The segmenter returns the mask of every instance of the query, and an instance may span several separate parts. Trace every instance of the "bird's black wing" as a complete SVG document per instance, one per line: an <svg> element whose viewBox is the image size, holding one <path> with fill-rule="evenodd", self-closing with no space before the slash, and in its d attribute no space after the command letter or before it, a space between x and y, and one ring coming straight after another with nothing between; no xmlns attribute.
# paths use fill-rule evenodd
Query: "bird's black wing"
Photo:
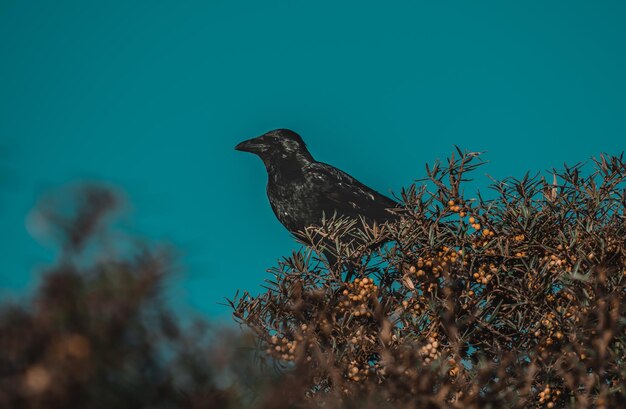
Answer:
<svg viewBox="0 0 626 409"><path fill-rule="evenodd" d="M318 198L321 208L327 216L337 212L338 215L356 218L362 215L368 223L375 221L379 223L396 220L398 216L388 211L399 206L396 202L368 187L346 173L332 166L319 162L313 162L305 168L305 174L310 183L312 183L319 194Z"/></svg>

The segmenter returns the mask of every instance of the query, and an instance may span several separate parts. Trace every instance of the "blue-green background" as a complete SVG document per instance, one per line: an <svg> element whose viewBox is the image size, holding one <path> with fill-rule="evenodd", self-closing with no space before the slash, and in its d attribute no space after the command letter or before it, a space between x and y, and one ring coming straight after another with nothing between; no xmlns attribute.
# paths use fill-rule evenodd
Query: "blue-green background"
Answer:
<svg viewBox="0 0 626 409"><path fill-rule="evenodd" d="M185 271L171 285L170 298L175 304L214 316L225 316L227 309L216 304L239 288L257 291L268 267L297 246L273 216L265 196L265 172L258 158L232 150L235 143L277 127L289 127L301 133L317 158L340 167L382 192L395 191L424 175L423 164L451 153L454 144L473 150L487 150L491 163L480 171L499 178L581 161L601 152L620 153L626 144L626 1L308 1L48 1L0 0L0 253L0 297L16 296L36 285L37 267L53 261L53 253L26 232L27 214L42 193L76 180L105 180L125 190L132 206L125 227L154 241L170 241L180 250Z"/></svg>

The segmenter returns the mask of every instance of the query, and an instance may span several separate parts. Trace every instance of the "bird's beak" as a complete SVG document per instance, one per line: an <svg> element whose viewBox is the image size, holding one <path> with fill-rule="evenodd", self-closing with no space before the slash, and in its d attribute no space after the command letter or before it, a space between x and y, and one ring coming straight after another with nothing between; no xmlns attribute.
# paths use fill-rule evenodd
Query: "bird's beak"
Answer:
<svg viewBox="0 0 626 409"><path fill-rule="evenodd" d="M268 145L259 137L247 140L240 143L234 148L237 150L247 152L256 153L260 153L267 149Z"/></svg>

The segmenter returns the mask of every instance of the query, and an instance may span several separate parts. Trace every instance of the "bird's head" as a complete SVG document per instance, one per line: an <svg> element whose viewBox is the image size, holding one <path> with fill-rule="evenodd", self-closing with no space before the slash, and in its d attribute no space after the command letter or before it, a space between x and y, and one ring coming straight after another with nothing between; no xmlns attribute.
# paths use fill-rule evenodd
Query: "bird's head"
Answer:
<svg viewBox="0 0 626 409"><path fill-rule="evenodd" d="M307 149L305 144L299 134L287 129L278 129L266 133L258 137L241 142L235 148L236 150L253 153L259 156L267 165L283 161L309 161L313 160Z"/></svg>

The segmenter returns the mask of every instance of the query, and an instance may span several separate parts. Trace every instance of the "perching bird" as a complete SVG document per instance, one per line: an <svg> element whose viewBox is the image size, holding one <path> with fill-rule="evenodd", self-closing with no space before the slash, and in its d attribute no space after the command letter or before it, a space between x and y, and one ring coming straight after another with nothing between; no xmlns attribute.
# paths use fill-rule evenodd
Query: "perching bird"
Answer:
<svg viewBox="0 0 626 409"><path fill-rule="evenodd" d="M356 219L361 217L369 224L398 220L398 216L389 210L399 206L395 201L373 190L339 169L324 163L316 161L309 152L302 138L296 133L287 129L277 129L238 144L236 150L254 153L260 157L264 163L268 174L267 194L272 208L279 221L293 234L301 238L297 233L308 227L321 225L323 216L328 218L334 215ZM329 254L324 252L331 263Z"/></svg>

